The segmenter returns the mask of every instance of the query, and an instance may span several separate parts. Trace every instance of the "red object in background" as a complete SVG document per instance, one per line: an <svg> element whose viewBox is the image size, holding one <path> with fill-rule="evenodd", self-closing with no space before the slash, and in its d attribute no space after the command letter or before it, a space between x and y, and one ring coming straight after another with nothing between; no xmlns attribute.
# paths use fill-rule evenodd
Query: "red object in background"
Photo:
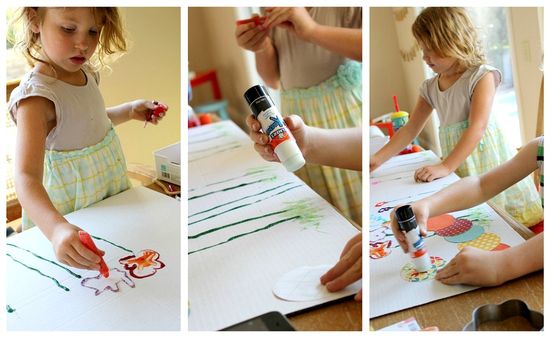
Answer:
<svg viewBox="0 0 550 338"><path fill-rule="evenodd" d="M371 125L379 127L381 129L386 129L387 131L387 135L391 138L394 134L393 125L391 121L389 122L385 122L371 123Z"/></svg>
<svg viewBox="0 0 550 338"><path fill-rule="evenodd" d="M198 74L192 79L190 81L192 88L196 87L202 84L210 82L212 90L214 100L218 101L222 99L221 91L217 77L216 70L210 70Z"/></svg>
<svg viewBox="0 0 550 338"><path fill-rule="evenodd" d="M254 22L256 26L260 26L261 25L265 22L266 18L265 16L255 16L248 19L240 20L239 19L236 23L237 25L241 25L250 23Z"/></svg>
<svg viewBox="0 0 550 338"><path fill-rule="evenodd" d="M109 269L106 264L102 257L101 253L97 247L95 245L91 237L87 232L83 231L79 231L78 234L79 234L79 238L83 245L91 251L93 252L100 257L100 273L106 278L110 277L109 276Z"/></svg>
<svg viewBox="0 0 550 338"><path fill-rule="evenodd" d="M204 114L198 114L199 120L201 125L204 125L212 123L212 119L210 115L211 114L206 113Z"/></svg>
<svg viewBox="0 0 550 338"><path fill-rule="evenodd" d="M412 145L412 152L419 152L423 151L422 147L421 147L417 145Z"/></svg>

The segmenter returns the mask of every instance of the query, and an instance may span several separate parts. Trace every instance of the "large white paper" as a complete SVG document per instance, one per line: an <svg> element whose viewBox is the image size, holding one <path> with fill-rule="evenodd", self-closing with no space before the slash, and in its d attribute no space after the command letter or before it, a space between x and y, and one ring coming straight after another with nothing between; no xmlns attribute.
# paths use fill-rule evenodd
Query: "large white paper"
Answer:
<svg viewBox="0 0 550 338"><path fill-rule="evenodd" d="M430 151L394 157L371 174L370 213L370 301L370 314L371 318L463 293L475 289L475 287L460 285L448 286L432 279L416 282L405 281L400 275L402 267L411 260L409 255L403 253L393 236L387 222L392 208L397 205L406 204L427 197L458 180L455 174L427 183L416 183L413 178L414 171L426 165L438 163L439 159ZM501 243L513 246L520 243L524 240L497 214L486 203L471 209L450 214L456 218L461 217L473 219L479 218L483 221L473 221L473 226L482 227L483 233L499 235ZM459 245L431 232L429 237L424 241L430 256L438 256L448 262L459 252Z"/></svg>
<svg viewBox="0 0 550 338"><path fill-rule="evenodd" d="M119 282L119 292L105 291L96 296L94 290L80 285L84 279L99 275L97 271L69 268L82 277L78 278L61 268L41 259L20 248L26 249L49 260L56 261L51 244L36 227L8 239L6 250L13 258L54 278L70 292L58 287L54 281L6 257L7 267L7 305L16 311L6 314L8 330L180 330L180 203L173 199L143 187L137 187L109 198L85 209L66 215L69 222L77 225L94 236L105 239L137 254L144 249L156 250L160 255L159 260L166 265L152 275L141 279L132 277L118 260L132 254L104 241L93 239L97 247L105 251L104 261L112 270L109 279L114 286L113 280L119 276L125 275L130 282ZM107 281L102 278L89 280L92 285L106 285ZM147 268L144 272L151 273Z"/></svg>
<svg viewBox="0 0 550 338"><path fill-rule="evenodd" d="M285 301L276 297L272 291L275 284L285 273L303 266L332 265L336 263L346 242L359 231L354 227L325 201L280 164L266 162L256 153L248 136L232 122L224 122L203 127L190 129L189 142L189 249L189 330L217 330L264 313L275 310L287 314L327 302L322 300L298 302ZM308 220L300 219L284 220L300 214L319 218ZM205 232L221 226L227 226L220 230L200 235ZM276 213L294 207L294 212ZM352 290L342 293L340 297L352 294ZM246 219L250 221L230 226ZM268 225L272 226L264 230L258 230ZM296 201L302 201L301 205L296 206Z"/></svg>

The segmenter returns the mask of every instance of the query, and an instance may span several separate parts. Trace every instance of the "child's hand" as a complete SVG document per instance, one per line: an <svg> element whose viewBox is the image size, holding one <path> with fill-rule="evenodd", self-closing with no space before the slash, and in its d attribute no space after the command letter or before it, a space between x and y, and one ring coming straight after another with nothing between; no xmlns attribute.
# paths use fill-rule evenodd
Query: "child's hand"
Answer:
<svg viewBox="0 0 550 338"><path fill-rule="evenodd" d="M504 255L504 251L487 251L473 247L466 246L442 269L437 273L435 278L439 281L445 284L464 284L480 286L495 286L504 283L503 277L500 272L504 272L507 269Z"/></svg>
<svg viewBox="0 0 550 338"><path fill-rule="evenodd" d="M257 26L254 22L246 24L238 25L235 30L235 35L238 45L243 48L250 51L255 52L259 52L265 49L271 44L271 40L268 36L269 30L265 29L261 26Z"/></svg>
<svg viewBox="0 0 550 338"><path fill-rule="evenodd" d="M284 28L294 33L301 39L307 41L311 38L318 24L313 20L307 10L303 7L275 7L266 9L266 16L267 18L263 25L266 30L276 26Z"/></svg>
<svg viewBox="0 0 550 338"><path fill-rule="evenodd" d="M267 135L261 131L261 125L253 115L249 115L246 120L246 123L250 130L249 135L254 143L254 148L265 160L273 162L280 162L277 156L269 143L269 139ZM285 123L294 137L298 146L305 158L307 153L307 127L299 116L295 115L292 115L284 118Z"/></svg>
<svg viewBox="0 0 550 338"><path fill-rule="evenodd" d="M414 177L416 182L430 182L436 179L447 176L452 172L447 166L442 163L439 164L423 167L415 171Z"/></svg>
<svg viewBox="0 0 550 338"><path fill-rule="evenodd" d="M166 115L166 112L162 113L158 116L152 113L157 107L163 107L168 111L168 106L161 102L148 100L139 99L131 102L131 108L129 114L130 119L141 121L146 121L155 125Z"/></svg>
<svg viewBox="0 0 550 338"><path fill-rule="evenodd" d="M58 224L55 226L50 239L56 256L59 262L79 269L98 270L100 269L100 257L88 249L81 243L78 232L81 229L67 222ZM102 250L102 256L104 253Z"/></svg>
<svg viewBox="0 0 550 338"><path fill-rule="evenodd" d="M331 292L338 291L362 278L362 233L359 233L347 242L342 252L338 263L324 274L320 279L321 284L326 285L327 290ZM362 300L362 290L361 288L354 298L358 301Z"/></svg>
<svg viewBox="0 0 550 338"><path fill-rule="evenodd" d="M429 217L429 208L427 204L421 202L417 202L410 205L415 215L420 235L425 237L427 234L427 221ZM391 228L394 235L404 253L408 253L410 244L405 236L403 232L399 227L397 220L395 216L395 210L402 205L394 206L390 216L391 220Z"/></svg>

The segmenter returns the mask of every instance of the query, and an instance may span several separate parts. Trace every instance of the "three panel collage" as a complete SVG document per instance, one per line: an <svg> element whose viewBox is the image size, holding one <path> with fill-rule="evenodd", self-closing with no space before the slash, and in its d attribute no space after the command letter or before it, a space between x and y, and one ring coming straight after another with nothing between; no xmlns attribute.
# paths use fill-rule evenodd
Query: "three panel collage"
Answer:
<svg viewBox="0 0 550 338"><path fill-rule="evenodd" d="M378 7L365 4L354 7L21 7L5 5L5 96L3 139L7 233L4 241L5 333L106 331L107 336L148 332L281 331L353 331L369 335L381 331L544 331L544 277L543 196L544 176L544 5L536 7ZM368 227L367 241L362 242L362 225ZM368 162L368 179L362 179Z"/></svg>

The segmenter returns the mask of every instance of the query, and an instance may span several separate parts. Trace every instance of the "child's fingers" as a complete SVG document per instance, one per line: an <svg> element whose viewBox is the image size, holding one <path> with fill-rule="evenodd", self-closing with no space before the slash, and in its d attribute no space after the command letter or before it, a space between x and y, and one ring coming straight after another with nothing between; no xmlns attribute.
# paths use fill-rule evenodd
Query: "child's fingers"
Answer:
<svg viewBox="0 0 550 338"><path fill-rule="evenodd" d="M89 268L88 266L80 264L69 256L67 254L63 259L59 259L60 262L66 265L77 268L81 269L85 269L88 270Z"/></svg>
<svg viewBox="0 0 550 338"><path fill-rule="evenodd" d="M75 256L81 257L85 259L87 261L93 263L99 263L101 259L100 258L99 256L89 249L84 246L80 241L75 241L77 242L72 243L72 248L75 250L69 250L68 253L72 253L74 251L75 254L70 255L76 259ZM80 261L78 262L85 263L81 261Z"/></svg>
<svg viewBox="0 0 550 338"><path fill-rule="evenodd" d="M100 266L98 264L100 260L99 257L87 249L85 247L84 249L89 251L90 254L94 257L93 259L89 259L85 257L78 252L73 248L73 250L69 250L65 253L67 257L66 259L68 260L72 260L75 264L79 264L81 268L95 270L99 270Z"/></svg>
<svg viewBox="0 0 550 338"><path fill-rule="evenodd" d="M361 266L361 259L359 259L357 264L355 264L350 268L346 270L338 277L331 281L326 283L325 285L328 291L333 292L338 291L355 282L360 279L361 279L362 275Z"/></svg>
<svg viewBox="0 0 550 338"><path fill-rule="evenodd" d="M266 21L263 26L266 28L272 27L277 25L287 20L290 15L289 14L290 12L288 8L277 8L272 11L269 14Z"/></svg>
<svg viewBox="0 0 550 338"><path fill-rule="evenodd" d="M278 160L277 156L276 155L269 145L266 145L254 144L255 149L265 160L273 162L277 162Z"/></svg>
<svg viewBox="0 0 550 338"><path fill-rule="evenodd" d="M261 128L261 125L253 115L249 115L246 119L246 123L250 130L255 132L259 132Z"/></svg>
<svg viewBox="0 0 550 338"><path fill-rule="evenodd" d="M443 283L447 284L451 284L455 283L458 278L460 270L457 264L455 259L452 259L444 268L437 272L435 278Z"/></svg>
<svg viewBox="0 0 550 338"><path fill-rule="evenodd" d="M344 275L350 270L354 270L354 265L357 265L357 261L361 261L362 254L362 250L361 245L356 245L341 259L328 271L320 278L321 284L326 284L330 282L339 278Z"/></svg>
<svg viewBox="0 0 550 338"><path fill-rule="evenodd" d="M362 287L355 296L354 299L356 301L362 301Z"/></svg>
<svg viewBox="0 0 550 338"><path fill-rule="evenodd" d="M263 31L254 36L248 43L248 44L250 47L254 47L260 43L268 34L268 31Z"/></svg>
<svg viewBox="0 0 550 338"><path fill-rule="evenodd" d="M361 243L362 237L361 233L359 233L359 234L355 236L347 242L344 248L341 253L340 258L340 259L352 248L358 243Z"/></svg>

